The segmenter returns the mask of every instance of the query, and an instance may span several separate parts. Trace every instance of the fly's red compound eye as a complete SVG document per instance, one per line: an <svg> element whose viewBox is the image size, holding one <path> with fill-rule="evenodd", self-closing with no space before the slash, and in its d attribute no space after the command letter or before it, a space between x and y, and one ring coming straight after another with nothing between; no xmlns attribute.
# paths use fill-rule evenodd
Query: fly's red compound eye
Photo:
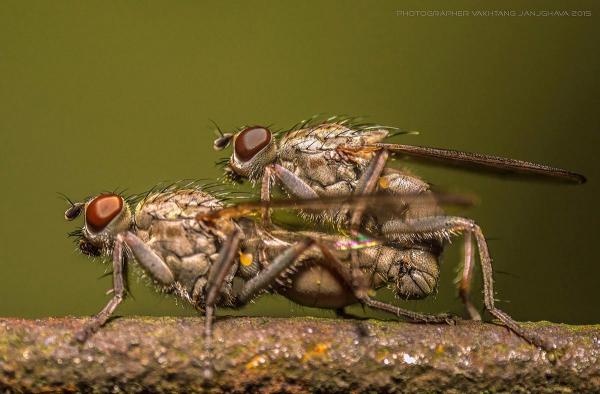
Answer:
<svg viewBox="0 0 600 394"><path fill-rule="evenodd" d="M112 194L106 194L95 197L88 205L86 211L86 217L85 217L87 226L94 232L100 232L123 210L123 200L120 196Z"/></svg>
<svg viewBox="0 0 600 394"><path fill-rule="evenodd" d="M266 146L268 145L271 139L271 134L268 129L260 126L255 126L244 129L235 139L235 154L238 159L244 162L251 160L254 156Z"/></svg>

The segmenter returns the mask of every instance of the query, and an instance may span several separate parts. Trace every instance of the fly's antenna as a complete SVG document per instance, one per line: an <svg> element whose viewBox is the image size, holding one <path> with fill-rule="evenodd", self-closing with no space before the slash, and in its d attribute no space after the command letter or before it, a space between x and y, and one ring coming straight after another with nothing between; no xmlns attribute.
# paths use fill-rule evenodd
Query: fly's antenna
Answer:
<svg viewBox="0 0 600 394"><path fill-rule="evenodd" d="M56 192L60 197L68 202L70 206L69 207L64 213L64 217L67 221L71 221L78 217L81 213L85 204L82 202L73 202L69 197L64 194L60 192Z"/></svg>
<svg viewBox="0 0 600 394"><path fill-rule="evenodd" d="M213 119L209 119L210 122L215 126L218 133L219 133L220 137L224 137L224 134L218 125Z"/></svg>
<svg viewBox="0 0 600 394"><path fill-rule="evenodd" d="M61 199L69 203L69 204L72 208L75 204L67 195L61 192L56 192Z"/></svg>
<svg viewBox="0 0 600 394"><path fill-rule="evenodd" d="M214 149L219 151L225 149L230 143L233 137L233 134L229 133L223 133L219 126L218 125L214 120L210 119L209 118L210 123L211 121L215 127L219 135L219 137L214 141L213 146Z"/></svg>

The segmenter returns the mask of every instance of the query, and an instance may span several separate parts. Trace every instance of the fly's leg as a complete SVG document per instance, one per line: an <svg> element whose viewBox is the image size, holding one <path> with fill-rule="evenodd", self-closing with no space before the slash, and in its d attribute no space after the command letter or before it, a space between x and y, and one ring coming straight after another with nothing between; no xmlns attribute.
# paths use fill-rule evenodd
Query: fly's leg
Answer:
<svg viewBox="0 0 600 394"><path fill-rule="evenodd" d="M162 285L167 286L171 285L174 281L174 276L171 270L161 257L156 254L150 247L134 234L130 232L126 232L122 237L123 240L132 252L136 260L149 275L159 283Z"/></svg>
<svg viewBox="0 0 600 394"><path fill-rule="evenodd" d="M312 187L299 177L290 171L278 164L272 164L271 168L274 174L288 192L294 197L301 199L315 199L319 197Z"/></svg>
<svg viewBox="0 0 600 394"><path fill-rule="evenodd" d="M448 236L453 233L462 232L468 232L474 235L478 246L480 262L482 268L484 292L484 303L487 310L495 317L516 334L528 342L545 350L552 350L555 346L548 343L535 333L522 327L505 312L497 308L494 303L493 272L491 259L485 238L481 229L473 220L460 217L441 216L443 217L432 217L409 221L392 220L385 224L382 229L384 234L400 236L405 235L409 238L418 235L429 235L436 234L440 236Z"/></svg>
<svg viewBox="0 0 600 394"><path fill-rule="evenodd" d="M355 195L367 195L373 192L377 186L377 182L383 171L388 157L388 152L385 150L380 150L371 161L365 171L359 179L354 192ZM364 212L366 208L366 204L364 202L359 204L354 208L350 224L352 232L357 232L360 226Z"/></svg>
<svg viewBox="0 0 600 394"><path fill-rule="evenodd" d="M473 265L473 249L472 232L465 232L464 236L464 256L463 267L459 285L459 296L464 304L469 317L473 320L481 320L481 316L471 300L471 284Z"/></svg>
<svg viewBox="0 0 600 394"><path fill-rule="evenodd" d="M256 276L246 282L237 298L237 304L240 306L250 301L262 291L272 284L274 280L278 278L280 274L290 267L298 258L298 257L314 244L315 240L307 238L294 244L280 254L264 269Z"/></svg>
<svg viewBox="0 0 600 394"><path fill-rule="evenodd" d="M207 284L205 330L204 334L205 338L205 351L208 356L204 365L204 376L207 380L213 378L212 358L212 328L215 302L217 298L217 294L227 274L235 262L235 255L238 249L241 236L241 231L238 230L229 237L223 246L220 255L219 260L210 272ZM297 260L298 256L314 243L311 239L306 239L295 244L286 250L275 259L267 268L263 270L256 276L245 284L236 300L236 305L241 306L251 300L256 294L265 289L285 270Z"/></svg>
<svg viewBox="0 0 600 394"><path fill-rule="evenodd" d="M380 178L379 183L380 188L400 196L405 193L412 194L420 194L426 198L431 198L433 202L429 205L419 206L414 206L408 205L406 210L402 215L402 219L410 221L422 217L438 216L443 212L434 205L434 196L425 197L429 193L429 185L420 179L416 177L386 169L387 173ZM471 286L473 263L473 251L472 234L467 231L464 235L464 258L461 273L457 281L458 285L459 296L464 304L468 315L473 320L481 320L481 316L471 300Z"/></svg>
<svg viewBox="0 0 600 394"><path fill-rule="evenodd" d="M118 236L113 249L113 296L104 308L96 315L92 319L83 329L76 333L75 338L78 342L83 343L92 335L99 330L100 327L103 326L113 313L116 308L122 301L125 295L125 285L123 271L124 271L123 242L122 238Z"/></svg>
<svg viewBox="0 0 600 394"><path fill-rule="evenodd" d="M387 312L406 319L412 322L431 323L441 323L454 324L456 317L449 314L438 314L436 315L424 314L412 311L393 305L373 299L369 295L368 279L365 275L361 275L358 286L353 286L353 280L351 272L349 272L344 264L333 254L329 248L319 243L318 245L324 257L324 262L335 272L340 276L353 292L355 297L363 304L373 308Z"/></svg>
<svg viewBox="0 0 600 394"><path fill-rule="evenodd" d="M219 258L216 264L211 267L206 286L205 313L204 346L207 357L205 364L204 373L206 379L212 378L212 332L214 313L214 309L219 291L228 273L235 262L242 234L239 229L235 229L225 241L219 253Z"/></svg>
<svg viewBox="0 0 600 394"><path fill-rule="evenodd" d="M389 154L384 150L380 150L371 161L365 171L360 178L354 191L354 195L367 195L373 192L377 185L377 181L382 173ZM353 235L357 235L362 219L366 207L366 203L360 203L354 208L350 223L350 229ZM357 250L351 250L351 287L355 288L359 287L359 280L360 270Z"/></svg>
<svg viewBox="0 0 600 394"><path fill-rule="evenodd" d="M293 197L297 199L315 199L319 197L319 194L307 183L295 174L278 164L273 164L269 166L272 174L274 174L277 179L282 185L285 190ZM262 196L262 189L261 191L261 198ZM315 213L319 214L321 211Z"/></svg>
<svg viewBox="0 0 600 394"><path fill-rule="evenodd" d="M266 166L263 175L261 185L261 193L260 197L262 202L269 202L271 198L271 179L272 171L270 166ZM270 209L267 207L263 207L261 211L261 217L263 226L267 228L272 228L272 223L270 213Z"/></svg>

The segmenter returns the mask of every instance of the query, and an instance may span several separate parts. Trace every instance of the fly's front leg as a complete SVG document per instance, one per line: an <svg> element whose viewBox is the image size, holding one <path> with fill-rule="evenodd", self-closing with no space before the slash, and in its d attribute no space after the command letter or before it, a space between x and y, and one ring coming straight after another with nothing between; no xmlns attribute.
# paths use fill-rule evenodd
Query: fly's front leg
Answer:
<svg viewBox="0 0 600 394"><path fill-rule="evenodd" d="M319 194L307 183L295 174L278 164L272 164L270 168L272 172L283 187L291 196L300 199L315 199L319 197Z"/></svg>
<svg viewBox="0 0 600 394"><path fill-rule="evenodd" d="M113 297L108 303L92 320L86 327L76 334L76 340L83 342L99 329L108 320L125 297L124 261L123 246L125 244L129 247L138 263L155 279L163 285L170 285L174 279L172 272L159 256L154 253L144 242L131 232L117 235L113 250Z"/></svg>
<svg viewBox="0 0 600 394"><path fill-rule="evenodd" d="M473 320L481 320L481 316L471 300L471 285L473 265L473 249L472 232L465 232L464 236L464 249L463 251L464 255L463 268L459 283L459 295L466 308L469 317Z"/></svg>
<svg viewBox="0 0 600 394"><path fill-rule="evenodd" d="M212 331L214 314L214 310L218 294L227 275L235 262L236 256L242 236L241 230L236 228L225 241L219 253L219 258L216 264L212 266L209 272L206 286L205 313L204 346L207 357L205 364L204 372L205 378L209 379L213 376L212 365Z"/></svg>
<svg viewBox="0 0 600 394"><path fill-rule="evenodd" d="M318 245L324 257L324 261L328 266L331 269L339 275L353 292L355 297L363 304L379 310L387 312L406 319L413 322L430 323L441 323L454 324L456 319L455 317L449 314L438 314L436 315L424 314L412 311L393 305L373 299L369 295L368 279L366 275L362 275L356 280L353 277L352 273L348 271L346 267L332 252L329 248L319 243ZM352 284L356 282L357 285Z"/></svg>
<svg viewBox="0 0 600 394"><path fill-rule="evenodd" d="M273 164L271 167L273 173L282 184L286 191L294 197L301 199L315 199L319 197L317 193L305 181L287 169L278 164Z"/></svg>
<svg viewBox="0 0 600 394"><path fill-rule="evenodd" d="M546 341L535 333L526 329L521 326L505 312L497 308L494 303L493 272L491 259L485 238L481 229L473 220L460 217L441 216L437 217L424 218L410 221L391 220L382 227L383 234L399 236L406 235L408 239L417 235L426 235L437 234L441 236L448 236L453 233L462 232L468 232L475 236L479 252L480 262L482 269L484 292L484 302L486 309L512 331L527 341L545 350L552 350L555 346L546 342Z"/></svg>
<svg viewBox="0 0 600 394"><path fill-rule="evenodd" d="M113 250L113 296L104 308L96 315L92 319L83 329L76 333L75 338L78 342L83 343L102 326L103 326L113 313L117 307L122 301L125 295L125 285L123 273L124 271L123 241L120 235L118 235Z"/></svg>
<svg viewBox="0 0 600 394"><path fill-rule="evenodd" d="M164 286L170 286L174 281L174 276L171 270L161 257L156 254L150 247L134 234L130 232L126 232L122 237L122 239L132 252L136 260L148 274L160 284Z"/></svg>
<svg viewBox="0 0 600 394"><path fill-rule="evenodd" d="M266 166L263 175L261 185L261 202L269 202L271 199L271 179L272 171L270 166ZM267 228L272 228L272 223L270 213L270 209L267 207L263 207L261 211L261 215L262 221L263 226Z"/></svg>

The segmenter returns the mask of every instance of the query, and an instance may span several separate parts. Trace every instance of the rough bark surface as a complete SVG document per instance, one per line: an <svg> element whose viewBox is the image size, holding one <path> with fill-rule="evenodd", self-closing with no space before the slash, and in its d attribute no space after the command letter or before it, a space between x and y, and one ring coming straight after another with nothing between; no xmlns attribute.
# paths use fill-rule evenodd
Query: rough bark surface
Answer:
<svg viewBox="0 0 600 394"><path fill-rule="evenodd" d="M216 324L214 362L216 373L211 381L203 381L202 318L117 318L83 345L71 344L73 334L86 319L70 318L34 320L0 318L0 392L192 392L197 391L220 392L438 392L600 392L600 326L571 326L546 323L528 323L528 327L554 341L561 351L546 353L524 342L501 326L466 321L455 326L412 324L371 320L363 321L299 318L282 319L266 318L220 318Z"/></svg>

